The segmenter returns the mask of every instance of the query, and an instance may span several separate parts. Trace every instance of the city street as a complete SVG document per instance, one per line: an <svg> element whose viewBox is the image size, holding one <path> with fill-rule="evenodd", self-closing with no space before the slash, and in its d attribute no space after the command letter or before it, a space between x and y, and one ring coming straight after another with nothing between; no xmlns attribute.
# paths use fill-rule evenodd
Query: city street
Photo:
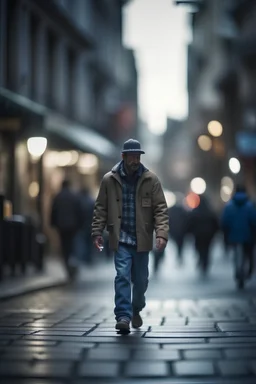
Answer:
<svg viewBox="0 0 256 384"><path fill-rule="evenodd" d="M170 244L165 259L155 277L153 273L151 260L147 307L143 312L144 325L140 330L132 330L128 336L118 335L114 328L115 323L113 313L113 284L114 270L112 262L98 259L94 267L82 269L79 280L73 285L36 292L1 302L0 333L0 376L3 383L13 384L102 383L232 383L255 383L256 373L256 284L255 277L246 287L245 292L238 292L233 281L231 261L224 257L221 247L218 242L214 248L212 265L208 278L201 278L195 266L195 256L191 247L187 245L184 254L184 267L176 266L174 245Z"/></svg>

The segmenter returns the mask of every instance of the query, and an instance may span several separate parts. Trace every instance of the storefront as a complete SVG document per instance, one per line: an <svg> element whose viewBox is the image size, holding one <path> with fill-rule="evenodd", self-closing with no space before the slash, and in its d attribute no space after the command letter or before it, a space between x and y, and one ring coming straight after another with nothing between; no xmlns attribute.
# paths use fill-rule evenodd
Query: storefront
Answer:
<svg viewBox="0 0 256 384"><path fill-rule="evenodd" d="M59 189L63 178L68 178L71 182L73 188L77 190L86 185L94 196L96 194L102 174L108 171L120 157L120 152L114 144L98 133L84 126L68 120L62 116L57 115L44 107L14 93L0 88L1 115L0 126L0 146L1 150L0 161L0 190L13 206L13 213L31 216L46 233L50 232L49 223L49 216L52 197ZM32 137L37 138L29 142Z"/></svg>

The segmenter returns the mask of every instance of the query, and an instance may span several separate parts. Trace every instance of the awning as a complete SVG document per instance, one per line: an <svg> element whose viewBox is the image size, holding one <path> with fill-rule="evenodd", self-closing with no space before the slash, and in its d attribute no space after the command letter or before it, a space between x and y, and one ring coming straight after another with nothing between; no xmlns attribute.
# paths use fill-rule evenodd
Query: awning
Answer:
<svg viewBox="0 0 256 384"><path fill-rule="evenodd" d="M54 113L49 113L45 119L45 124L46 132L52 133L59 136L60 138L68 141L72 144L77 148L85 152L91 152L101 157L106 157L106 158L115 160L120 156L120 152L114 144L106 138L98 133L82 125L73 122L68 120L62 116Z"/></svg>
<svg viewBox="0 0 256 384"><path fill-rule="evenodd" d="M52 134L70 143L73 147L85 152L90 152L107 159L116 161L120 157L120 153L114 143L112 142L96 131L75 122L67 119L63 116L56 113L44 106L31 100L26 97L13 92L1 87L0 88L0 99L9 101L25 112L36 115L42 118L43 130L39 133L43 134L45 129L45 135L53 133Z"/></svg>
<svg viewBox="0 0 256 384"><path fill-rule="evenodd" d="M47 108L44 106L31 100L24 96L11 91L5 88L0 87L0 98L11 102L15 104L19 107L25 110L38 115L44 116L47 112Z"/></svg>

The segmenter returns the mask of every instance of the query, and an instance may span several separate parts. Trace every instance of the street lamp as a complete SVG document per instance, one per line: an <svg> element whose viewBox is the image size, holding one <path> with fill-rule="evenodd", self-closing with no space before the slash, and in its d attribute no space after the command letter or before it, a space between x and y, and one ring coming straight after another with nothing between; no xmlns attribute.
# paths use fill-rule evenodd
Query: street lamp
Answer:
<svg viewBox="0 0 256 384"><path fill-rule="evenodd" d="M27 145L28 151L33 158L40 158L44 153L47 147L47 139L44 137L32 137L27 140Z"/></svg>
<svg viewBox="0 0 256 384"><path fill-rule="evenodd" d="M39 225L41 230L43 226L42 202L43 179L43 155L47 147L47 139L44 137L30 137L27 141L27 149L33 160L37 160L35 162L36 171L38 182L34 182L30 187L29 191L30 195L37 198L37 209L39 217Z"/></svg>

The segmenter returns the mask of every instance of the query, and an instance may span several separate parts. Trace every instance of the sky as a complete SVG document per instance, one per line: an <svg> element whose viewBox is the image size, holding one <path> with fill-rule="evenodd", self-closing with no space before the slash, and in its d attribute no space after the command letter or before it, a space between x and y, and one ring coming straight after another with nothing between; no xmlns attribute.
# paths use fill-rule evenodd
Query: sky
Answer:
<svg viewBox="0 0 256 384"><path fill-rule="evenodd" d="M154 133L159 135L165 132L166 126L166 120L167 116L175 119L184 119L187 115L187 86L186 82L187 48L187 44L189 37L187 22L187 14L185 8L174 5L172 0L132 0L124 7L123 20L124 25L123 36L123 41L126 46L135 50L135 55L138 74L138 86L139 112L141 119L147 123L150 130Z"/></svg>

